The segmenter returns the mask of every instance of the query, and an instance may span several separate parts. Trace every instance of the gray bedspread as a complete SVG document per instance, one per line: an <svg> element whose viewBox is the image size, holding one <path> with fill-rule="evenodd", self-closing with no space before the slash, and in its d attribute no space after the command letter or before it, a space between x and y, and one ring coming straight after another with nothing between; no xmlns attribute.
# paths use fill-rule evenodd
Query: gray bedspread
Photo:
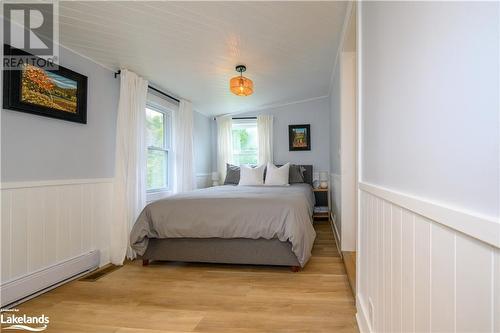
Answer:
<svg viewBox="0 0 500 333"><path fill-rule="evenodd" d="M147 205L138 218L131 232L130 239L131 246L139 255L143 255L148 245L148 238L247 238L256 239L261 238L270 239L277 238L282 241L290 241L293 251L302 267L306 264L311 255L311 251L316 234L311 222L311 218L314 205L314 197L310 184L294 184L290 186L220 186L197 190L172 196L165 199L156 201Z"/></svg>

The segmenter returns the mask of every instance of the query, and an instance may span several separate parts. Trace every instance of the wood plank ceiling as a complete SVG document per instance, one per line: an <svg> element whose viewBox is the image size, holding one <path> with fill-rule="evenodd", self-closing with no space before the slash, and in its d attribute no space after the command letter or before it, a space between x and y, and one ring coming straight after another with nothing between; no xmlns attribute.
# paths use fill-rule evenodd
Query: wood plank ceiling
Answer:
<svg viewBox="0 0 500 333"><path fill-rule="evenodd" d="M60 40L63 45L113 70L125 67L137 72L159 87L192 101L196 110L209 115L232 113L328 95L333 65L339 43L346 7L345 2L184 2L164 2L106 1L100 2L62 1L60 5ZM235 73L234 66L241 63L248 67L246 75L255 82L255 93L248 97L236 97L228 91L228 81Z"/></svg>

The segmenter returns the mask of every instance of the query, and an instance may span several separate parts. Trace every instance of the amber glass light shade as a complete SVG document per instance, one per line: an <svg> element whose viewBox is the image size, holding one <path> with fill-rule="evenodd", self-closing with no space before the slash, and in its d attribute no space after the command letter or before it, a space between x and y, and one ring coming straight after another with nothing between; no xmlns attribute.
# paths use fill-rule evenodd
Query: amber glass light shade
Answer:
<svg viewBox="0 0 500 333"><path fill-rule="evenodd" d="M253 81L243 76L238 76L236 77L231 78L230 83L230 91L236 95L241 96L247 96L252 94L253 92Z"/></svg>

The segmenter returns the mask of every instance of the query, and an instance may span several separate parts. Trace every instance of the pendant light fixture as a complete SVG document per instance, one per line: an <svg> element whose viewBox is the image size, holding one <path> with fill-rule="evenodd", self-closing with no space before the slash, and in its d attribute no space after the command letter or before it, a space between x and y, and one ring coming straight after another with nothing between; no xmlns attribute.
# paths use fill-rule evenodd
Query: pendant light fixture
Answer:
<svg viewBox="0 0 500 333"><path fill-rule="evenodd" d="M235 67L236 71L240 73L240 76L238 76L231 78L230 83L230 91L236 95L241 96L248 96L252 94L253 92L253 81L243 76L242 73L246 71L246 66L243 65L239 65Z"/></svg>

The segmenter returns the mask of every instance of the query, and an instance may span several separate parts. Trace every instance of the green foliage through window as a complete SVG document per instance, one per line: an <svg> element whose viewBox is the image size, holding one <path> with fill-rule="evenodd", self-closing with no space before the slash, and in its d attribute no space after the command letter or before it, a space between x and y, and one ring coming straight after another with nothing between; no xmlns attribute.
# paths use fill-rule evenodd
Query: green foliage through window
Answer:
<svg viewBox="0 0 500 333"><path fill-rule="evenodd" d="M147 146L150 147L164 148L164 127L165 115L161 112L149 109L146 109L146 128L147 126L146 136Z"/></svg>
<svg viewBox="0 0 500 333"><path fill-rule="evenodd" d="M236 121L233 122L232 133L232 139L233 163L237 165L256 165L258 162L258 141L256 121L254 120L245 120L240 122Z"/></svg>
<svg viewBox="0 0 500 333"><path fill-rule="evenodd" d="M161 112L147 108L146 111L146 143L148 147L146 179L146 186L147 190L158 190L167 188L168 184L167 180L168 162L168 152L166 148L166 139L165 133L167 117L163 112Z"/></svg>
<svg viewBox="0 0 500 333"><path fill-rule="evenodd" d="M148 149L147 164L147 190L163 189L167 187L167 179L166 175L167 169L167 162L168 152L160 150Z"/></svg>

